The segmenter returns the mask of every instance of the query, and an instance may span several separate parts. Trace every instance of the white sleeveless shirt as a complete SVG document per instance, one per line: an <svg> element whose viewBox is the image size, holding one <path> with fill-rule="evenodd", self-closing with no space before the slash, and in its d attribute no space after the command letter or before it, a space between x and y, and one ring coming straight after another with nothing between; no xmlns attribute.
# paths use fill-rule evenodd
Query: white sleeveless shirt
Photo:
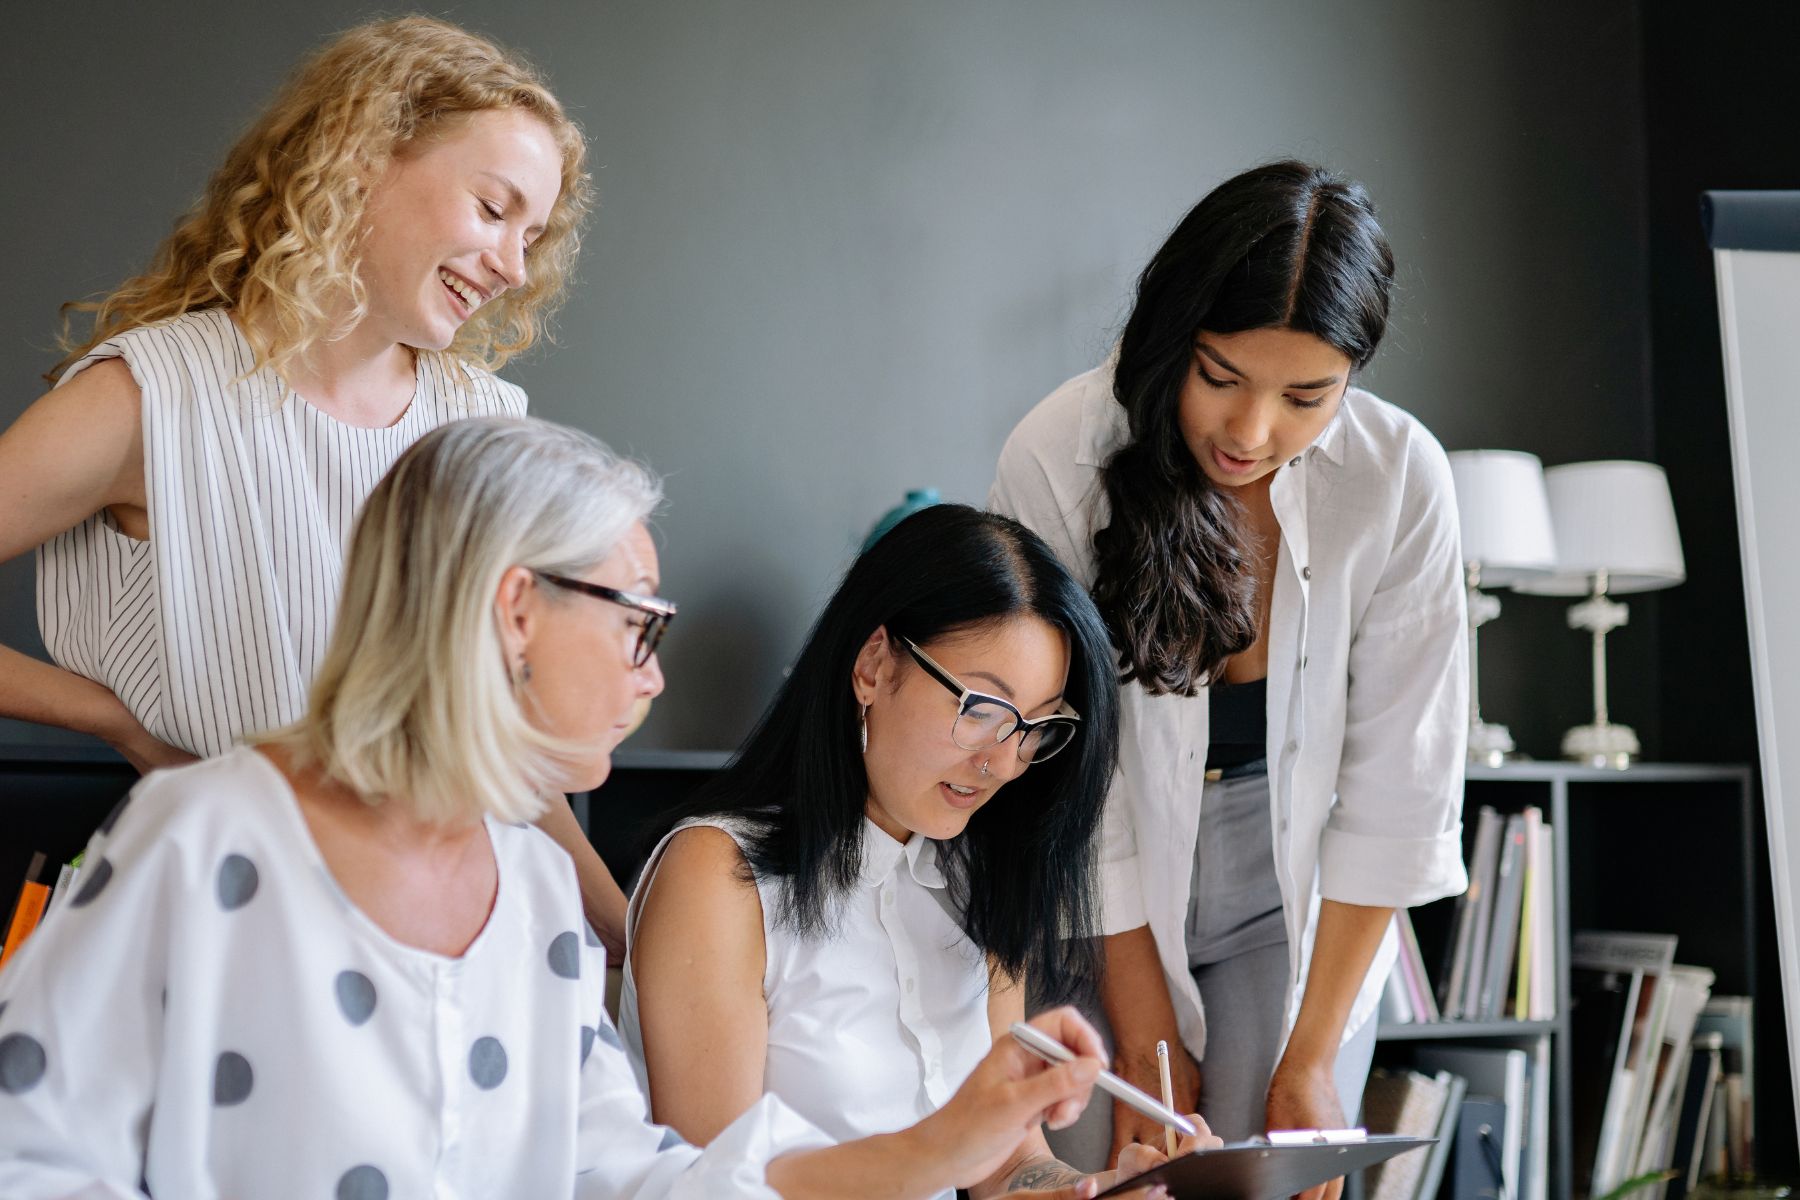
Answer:
<svg viewBox="0 0 1800 1200"><path fill-rule="evenodd" d="M942 1106L993 1045L987 1012L988 974L985 956L963 933L952 911L934 841L916 835L902 845L865 818L863 824L863 871L857 886L839 902L835 931L826 938L801 938L778 920L785 885L778 879L757 878L766 951L763 991L768 1011L768 1037L763 1087L839 1142L906 1128ZM629 944L664 850L675 833L697 824L721 828L744 848L745 829L729 819L711 819L680 824L657 846L640 877L629 910L619 1026L641 1083L648 1091L639 1010Z"/></svg>
<svg viewBox="0 0 1800 1200"><path fill-rule="evenodd" d="M525 414L525 392L445 354L418 352L415 396L397 423L377 430L346 425L306 403L267 366L250 373L254 352L225 310L210 308L128 331L96 347L65 374L63 384L97 361L122 357L140 388L150 539L142 542L119 533L104 510L44 544L38 552L38 615L43 640L56 664L109 687L154 737L201 756L217 755L246 733L279 727L303 715L309 686L329 639L354 519L376 483L404 450L436 426L462 417Z"/></svg>

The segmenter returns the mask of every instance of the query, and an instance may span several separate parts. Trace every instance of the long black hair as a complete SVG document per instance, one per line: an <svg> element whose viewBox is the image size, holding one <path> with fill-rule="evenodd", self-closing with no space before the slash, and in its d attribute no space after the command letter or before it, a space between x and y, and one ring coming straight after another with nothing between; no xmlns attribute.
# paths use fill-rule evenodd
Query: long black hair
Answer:
<svg viewBox="0 0 1800 1200"><path fill-rule="evenodd" d="M1111 524L1095 534L1096 600L1118 649L1123 678L1156 693L1190 695L1257 638L1254 552L1241 528L1242 510L1234 495L1206 478L1182 436L1178 421L1182 387L1193 366L1195 335L1202 330L1223 334L1279 327L1316 336L1348 357L1355 371L1371 360L1386 328L1395 262L1363 187L1315 165L1282 160L1247 171L1216 187L1187 214L1144 269L1120 345L1113 392L1128 417L1130 438L1102 471Z"/></svg>
<svg viewBox="0 0 1800 1200"><path fill-rule="evenodd" d="M907 517L854 562L810 633L789 677L732 764L683 807L682 817L731 815L749 825L748 869L784 881L779 921L806 936L829 936L840 900L857 884L861 870L862 829L868 789L851 675L859 653L877 627L920 644L1026 615L1040 618L1067 636L1071 657L1065 697L1082 718L1074 743L1011 780L974 813L962 834L939 844L939 857L965 934L995 962L1055 997L1094 975L1097 927L1097 832L1117 750L1118 692L1107 631L1090 597L1037 535L1010 519L960 505L937 505ZM898 653L899 670L917 670L909 655Z"/></svg>

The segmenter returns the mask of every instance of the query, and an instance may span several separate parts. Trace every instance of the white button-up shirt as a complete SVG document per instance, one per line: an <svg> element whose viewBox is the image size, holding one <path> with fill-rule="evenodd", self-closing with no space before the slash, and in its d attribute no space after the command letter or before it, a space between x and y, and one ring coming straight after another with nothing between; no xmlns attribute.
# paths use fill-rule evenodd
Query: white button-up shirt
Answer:
<svg viewBox="0 0 1800 1200"><path fill-rule="evenodd" d="M860 883L838 901L827 936L800 937L780 920L784 883L777 879L758 878L766 951L763 991L768 1011L768 1039L764 1089L840 1142L902 1129L933 1113L949 1099L994 1043L987 1015L988 971L985 955L963 933L948 895L935 841L916 835L902 844L864 818ZM620 1007L620 1030L641 1078L644 1071L638 996L628 954ZM665 841L648 861L627 917L630 930L653 882ZM695 822L719 827L743 844L744 830L728 818Z"/></svg>
<svg viewBox="0 0 1800 1200"><path fill-rule="evenodd" d="M1267 738L1274 848L1290 946L1289 1026L1297 1014L1321 898L1368 906L1409 907L1464 890L1460 818L1467 717L1466 623L1457 513L1448 462L1436 439L1412 416L1354 387L1315 444L1276 471L1269 493L1281 533L1268 632ZM1188 906L1208 744L1208 694L1156 696L1129 684L1121 696L1121 756L1103 823L1103 927L1110 934L1148 924L1156 941L1185 1044L1199 1058L1207 1036L1200 997L1187 968L1182 929ZM1129 436L1125 414L1114 398L1110 363L1067 382L1023 418L1002 451L989 505L1038 532L1086 585L1094 582L1093 534L1110 522L1100 469ZM1391 928L1351 1010L1346 1039L1372 1017L1396 947Z"/></svg>
<svg viewBox="0 0 1800 1200"><path fill-rule="evenodd" d="M78 886L0 974L0 1195L9 1199L177 1197L431 1197L442 1200L775 1197L763 1169L780 1152L828 1144L825 1136L768 1096L701 1152L652 1122L617 1034L603 1012L604 952L584 935L573 865L539 829L486 821L499 877L494 906L476 940L455 959L399 943L353 905L320 856L288 783L260 753L241 748L195 765L150 775L89 846Z"/></svg>

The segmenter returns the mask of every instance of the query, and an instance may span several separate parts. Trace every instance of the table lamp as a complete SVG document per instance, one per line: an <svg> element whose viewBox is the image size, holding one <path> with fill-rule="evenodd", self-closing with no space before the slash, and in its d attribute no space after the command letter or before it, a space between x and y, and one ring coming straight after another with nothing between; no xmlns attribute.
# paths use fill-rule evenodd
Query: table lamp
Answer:
<svg viewBox="0 0 1800 1200"><path fill-rule="evenodd" d="M1564 757L1592 766L1625 769L1641 751L1631 727L1610 722L1607 705L1605 633L1628 623L1628 607L1610 596L1659 589L1684 582L1685 567L1670 491L1661 466L1633 461L1600 461L1551 467L1545 473L1557 549L1556 572L1514 585L1517 591L1546 595L1588 596L1568 611L1568 626L1592 632L1594 722L1568 730L1561 745Z"/></svg>
<svg viewBox="0 0 1800 1200"><path fill-rule="evenodd" d="M1470 450L1449 453L1460 520L1462 552L1468 596L1469 725L1468 756L1470 763L1498 767L1515 746L1507 727L1482 721L1479 703L1478 629L1501 613L1500 601L1480 588L1514 586L1522 580L1547 574L1556 566L1555 545L1543 469L1536 455L1506 450Z"/></svg>

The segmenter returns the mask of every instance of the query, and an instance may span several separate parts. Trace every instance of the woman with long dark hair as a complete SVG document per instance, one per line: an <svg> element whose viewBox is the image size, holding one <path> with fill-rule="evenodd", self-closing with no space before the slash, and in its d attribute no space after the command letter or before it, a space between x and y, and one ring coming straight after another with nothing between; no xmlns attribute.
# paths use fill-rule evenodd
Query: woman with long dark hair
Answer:
<svg viewBox="0 0 1800 1200"><path fill-rule="evenodd" d="M1091 587L1122 668L1122 753L1103 835L1105 961L1100 988L1121 1072L1154 1087L1156 1041L1174 1047L1178 1103L1199 1109L1227 1139L1275 1128L1340 1126L1355 1115L1372 1048L1378 992L1393 954L1391 912L1462 890L1459 812L1467 696L1463 598L1455 502L1444 452L1416 419L1351 384L1373 356L1387 325L1394 259L1363 188L1331 172L1291 160L1253 169L1221 184L1185 216L1145 269L1115 359L1059 388L1020 423L1003 450L990 504L1038 531ZM1115 1105L1113 1148L1156 1134Z"/></svg>
<svg viewBox="0 0 1800 1200"><path fill-rule="evenodd" d="M1092 975L1096 928L1095 841L1115 754L1118 694L1105 627L1088 596L1040 539L1008 518L947 504L908 517L857 559L824 611L775 701L733 765L697 797L646 866L627 920L630 941L620 1019L628 1045L644 1068L655 1119L706 1145L766 1092L774 1093L840 1141L907 1127L934 1112L1022 1013L1026 978L1054 988ZM1033 1130L975 1192L1055 1185L1091 1192L1098 1183L1052 1160L1041 1134ZM1161 1155L1136 1154L1123 1166L1140 1171Z"/></svg>

